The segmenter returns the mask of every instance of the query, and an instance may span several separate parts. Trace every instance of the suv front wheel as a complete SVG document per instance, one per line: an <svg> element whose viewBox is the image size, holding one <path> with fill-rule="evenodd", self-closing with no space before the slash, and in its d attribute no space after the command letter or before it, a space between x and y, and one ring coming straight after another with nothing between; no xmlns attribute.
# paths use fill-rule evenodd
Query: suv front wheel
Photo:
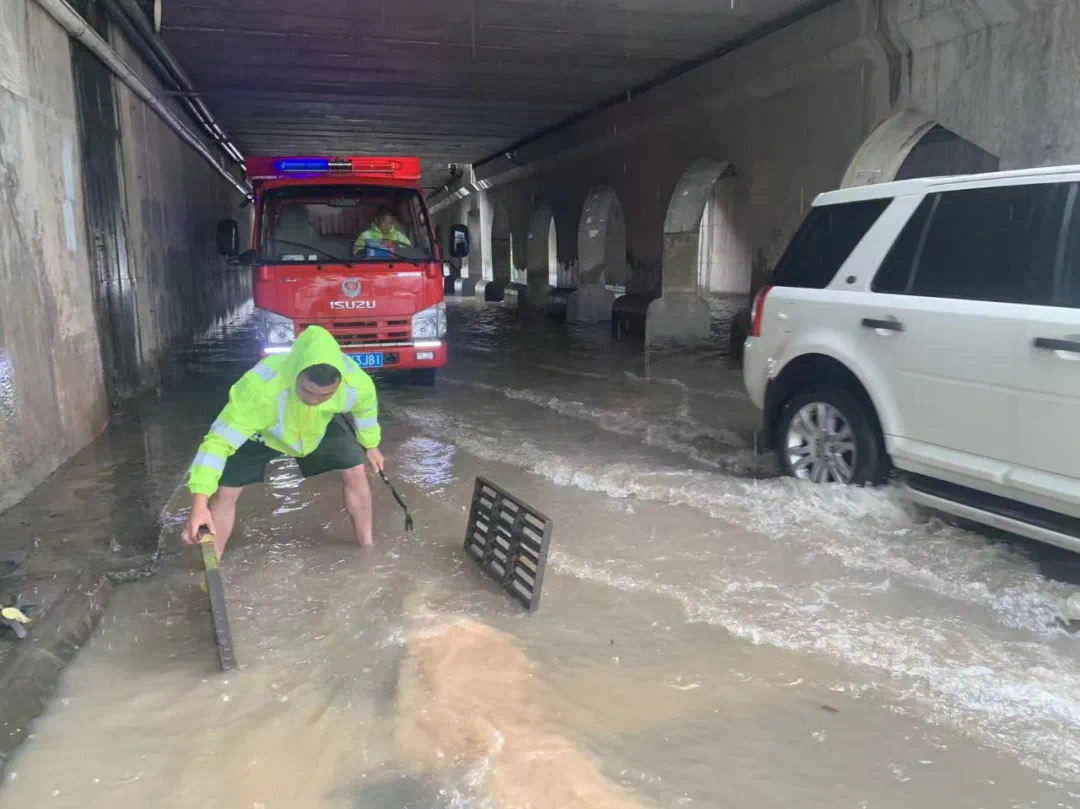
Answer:
<svg viewBox="0 0 1080 809"><path fill-rule="evenodd" d="M883 482L888 472L889 463L880 429L870 407L855 396L840 388L815 388L798 393L783 406L777 425L776 444L781 468L791 476L817 483L836 483L874 486Z"/></svg>

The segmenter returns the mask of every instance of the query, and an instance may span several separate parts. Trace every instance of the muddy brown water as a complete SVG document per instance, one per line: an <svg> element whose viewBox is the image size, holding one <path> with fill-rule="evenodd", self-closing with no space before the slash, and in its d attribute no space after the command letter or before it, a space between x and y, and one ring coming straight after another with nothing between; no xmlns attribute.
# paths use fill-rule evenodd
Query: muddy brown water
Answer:
<svg viewBox="0 0 1080 809"><path fill-rule="evenodd" d="M774 476L754 459L748 439L755 422L736 373L715 356L655 358L645 379L640 354L598 332L516 322L498 307L452 306L452 361L434 391L381 382L386 454L418 521L410 536L388 492L376 486L377 546L369 551L351 545L338 485L330 476L301 483L290 461L272 464L267 484L244 493L239 526L223 565L241 670L217 673L195 555L173 545L155 577L121 587L96 634L65 675L60 695L9 767L0 807L472 807L549 809L581 807L1080 807L1080 679L1077 640L1056 627L1075 585L1047 569L1055 556L1034 545L968 531L906 505L895 492L806 487ZM541 610L527 616L462 556L461 545L472 482L478 474L494 479L557 520ZM185 500L181 492L170 501L165 536L174 542Z"/></svg>

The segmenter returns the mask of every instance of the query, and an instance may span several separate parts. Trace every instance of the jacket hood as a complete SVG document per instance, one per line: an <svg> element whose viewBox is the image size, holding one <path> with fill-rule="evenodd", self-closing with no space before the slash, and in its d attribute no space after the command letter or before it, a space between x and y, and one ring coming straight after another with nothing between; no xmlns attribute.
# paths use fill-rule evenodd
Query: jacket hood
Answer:
<svg viewBox="0 0 1080 809"><path fill-rule="evenodd" d="M283 370L291 388L295 389L295 383L301 372L314 365L325 364L334 367L344 379L346 373L344 356L334 337L325 329L319 326L309 326L298 337L289 354L289 359Z"/></svg>

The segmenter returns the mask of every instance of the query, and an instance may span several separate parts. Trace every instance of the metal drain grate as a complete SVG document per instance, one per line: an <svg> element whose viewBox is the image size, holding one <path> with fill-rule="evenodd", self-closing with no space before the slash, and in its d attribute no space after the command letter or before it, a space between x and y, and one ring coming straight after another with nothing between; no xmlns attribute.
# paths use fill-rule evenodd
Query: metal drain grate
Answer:
<svg viewBox="0 0 1080 809"><path fill-rule="evenodd" d="M476 478L464 549L471 557L514 598L520 601L532 612L539 606L543 577L553 525L553 521L504 490L483 478Z"/></svg>

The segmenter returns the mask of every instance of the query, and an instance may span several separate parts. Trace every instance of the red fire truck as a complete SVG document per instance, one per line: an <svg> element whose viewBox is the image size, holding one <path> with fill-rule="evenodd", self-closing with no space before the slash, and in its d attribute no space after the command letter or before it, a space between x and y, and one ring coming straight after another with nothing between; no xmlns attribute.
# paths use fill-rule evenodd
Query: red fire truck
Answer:
<svg viewBox="0 0 1080 809"><path fill-rule="evenodd" d="M419 158L383 157L257 157L246 160L246 172L256 192L252 249L240 254L237 221L224 219L217 228L218 250L234 262L252 265L258 332L262 356L288 351L296 336L307 326L317 324L332 332L345 352L366 370L409 370L418 382L434 383L436 369L446 363L446 317L442 263L418 182L421 175ZM455 258L468 255L469 235L465 226L451 228L450 251Z"/></svg>

